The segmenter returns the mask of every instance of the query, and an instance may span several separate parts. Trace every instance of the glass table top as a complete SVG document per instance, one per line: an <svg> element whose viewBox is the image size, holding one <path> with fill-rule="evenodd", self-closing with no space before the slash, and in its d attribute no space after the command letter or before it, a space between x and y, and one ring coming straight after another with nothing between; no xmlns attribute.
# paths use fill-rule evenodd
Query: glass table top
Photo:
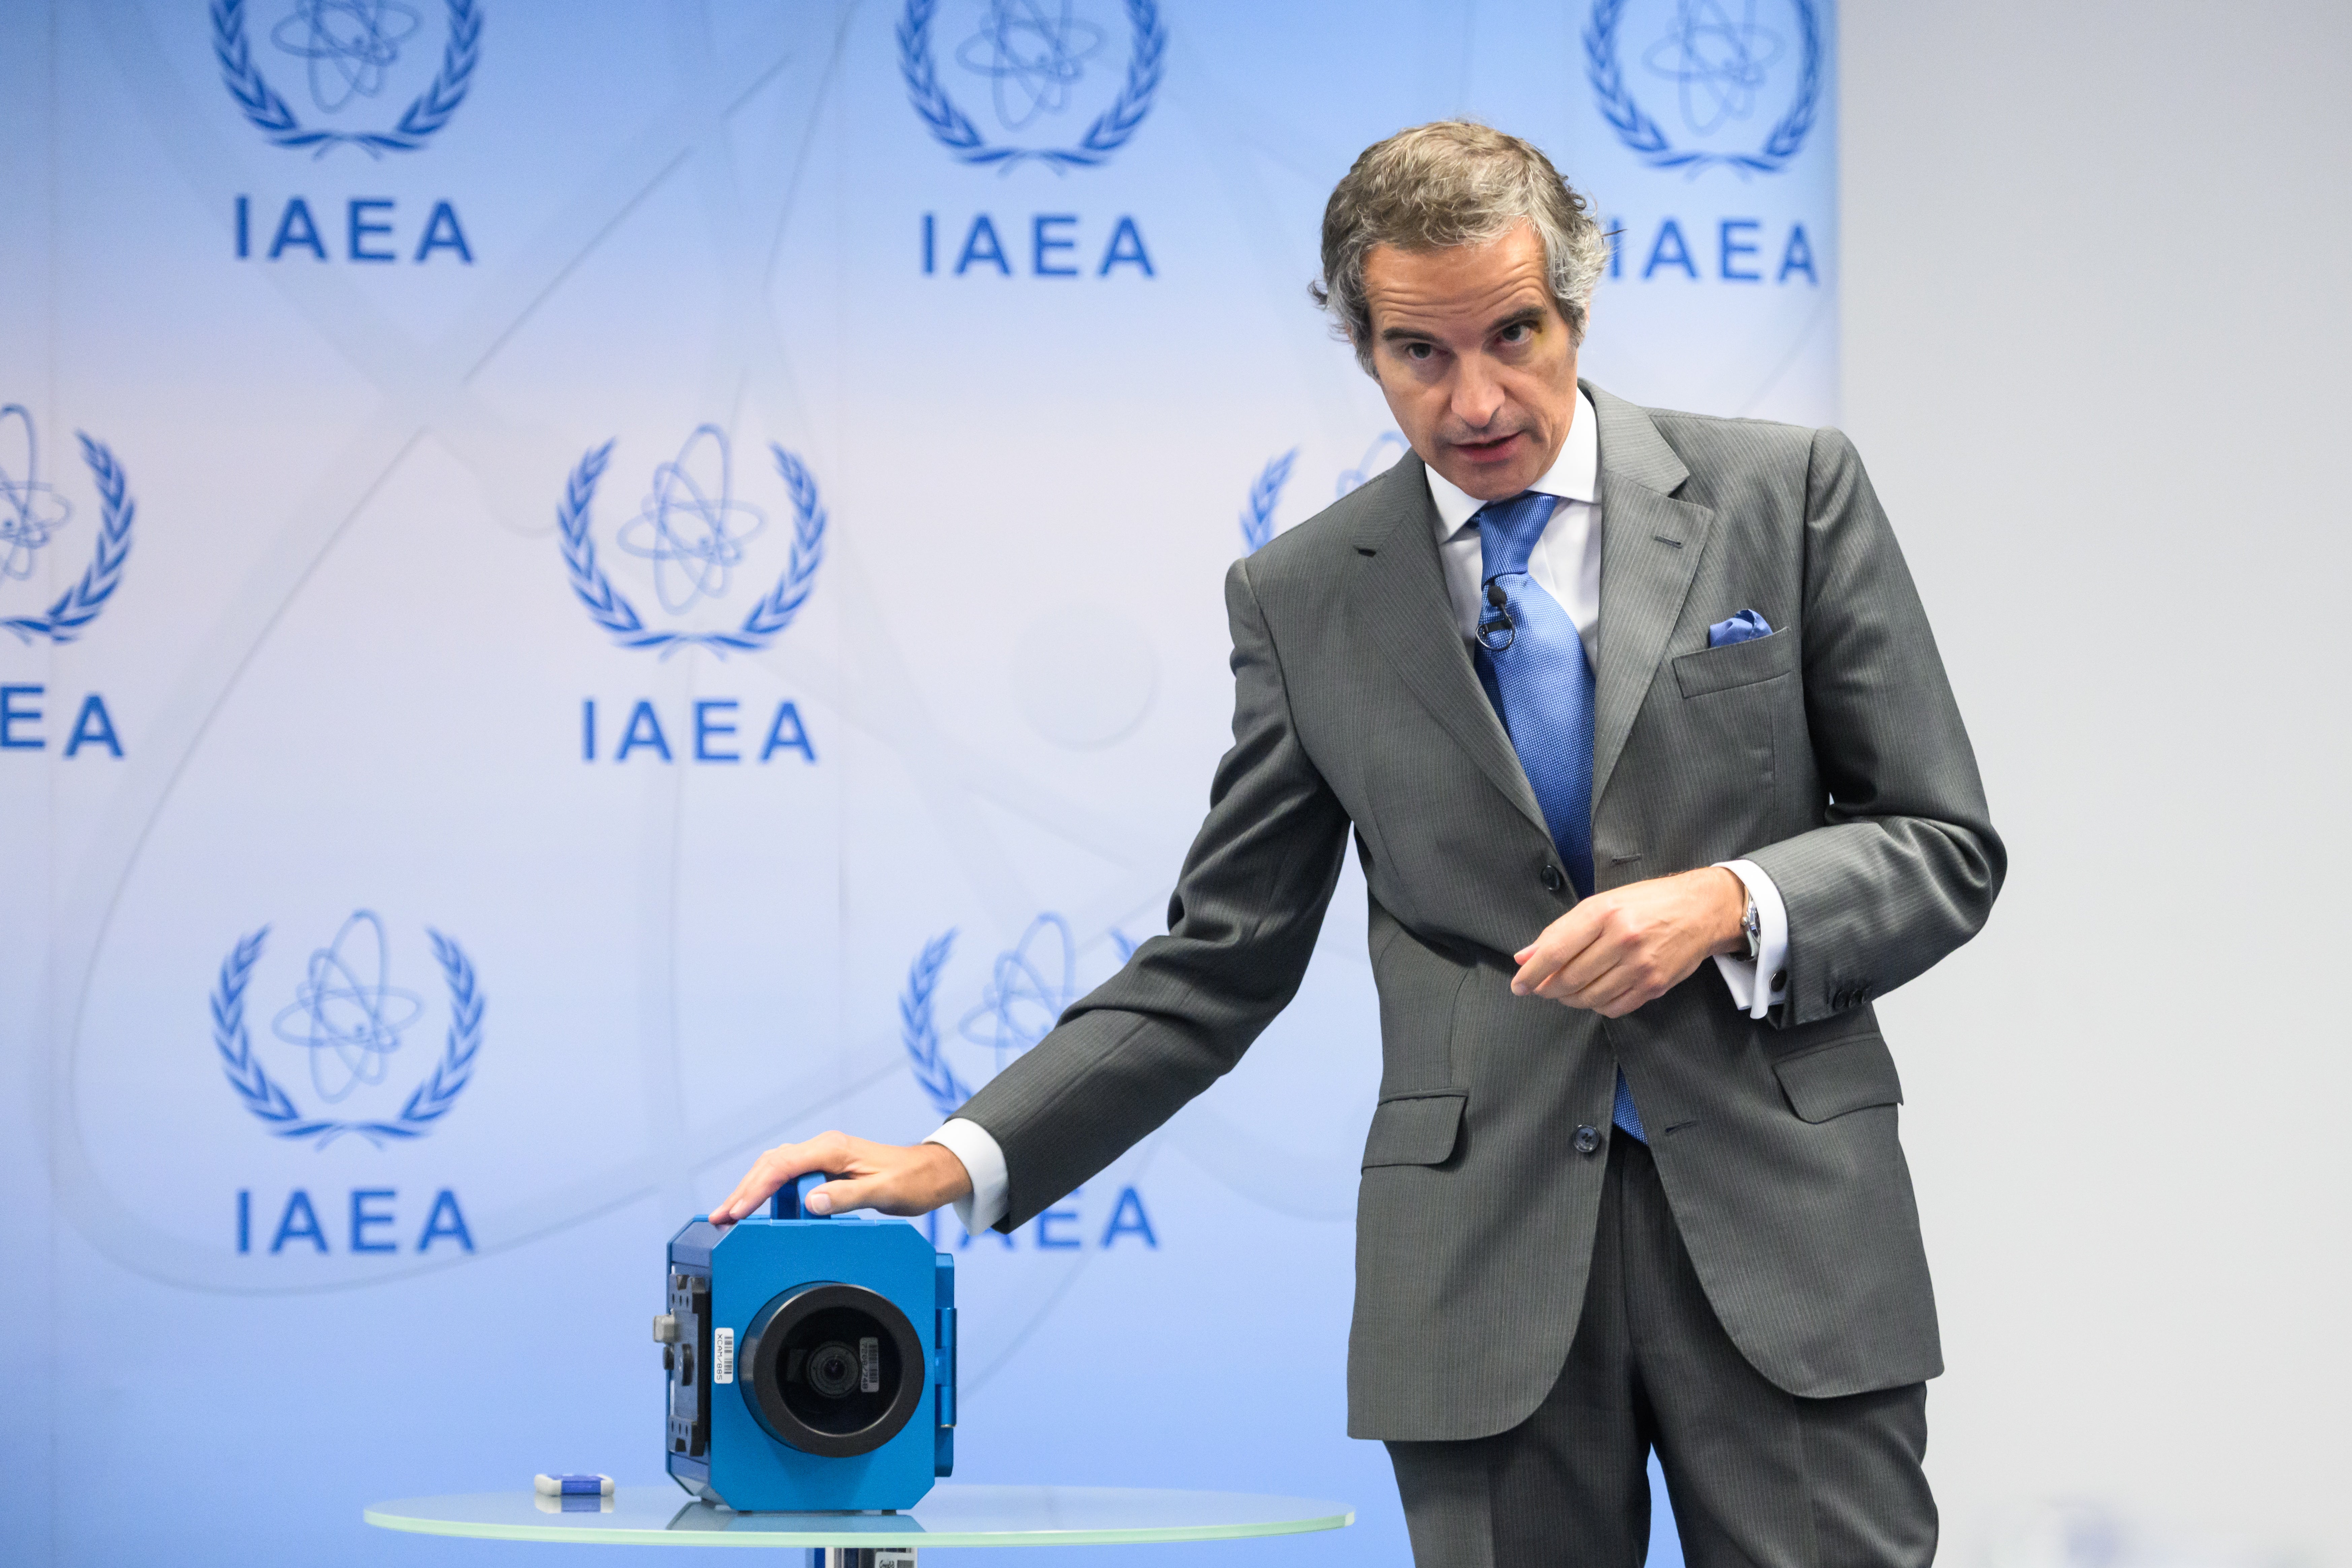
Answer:
<svg viewBox="0 0 2352 1568"><path fill-rule="evenodd" d="M940 1547L1087 1545L1220 1540L1328 1531L1353 1523L1353 1509L1337 1502L1253 1494L1148 1489L940 1484L912 1510L893 1514L738 1513L693 1500L666 1478L658 1481L617 1483L611 1498L548 1499L527 1489L398 1500L370 1505L362 1514L367 1524L394 1530L465 1537L623 1544L708 1545L791 1548L895 1545Z"/></svg>

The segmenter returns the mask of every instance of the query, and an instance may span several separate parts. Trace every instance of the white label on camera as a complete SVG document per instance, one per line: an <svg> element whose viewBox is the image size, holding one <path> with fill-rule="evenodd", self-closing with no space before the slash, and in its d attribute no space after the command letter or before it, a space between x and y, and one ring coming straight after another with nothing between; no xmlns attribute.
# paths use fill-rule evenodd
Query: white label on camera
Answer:
<svg viewBox="0 0 2352 1568"><path fill-rule="evenodd" d="M860 1339L861 1391L868 1394L879 1392L881 1385L878 1349L878 1339L868 1337Z"/></svg>
<svg viewBox="0 0 2352 1568"><path fill-rule="evenodd" d="M713 1381L718 1384L731 1384L734 1380L735 1331L730 1328L720 1327L714 1330L714 1356Z"/></svg>
<svg viewBox="0 0 2352 1568"><path fill-rule="evenodd" d="M916 1552L914 1549L881 1548L875 1551L873 1559L876 1568L916 1568Z"/></svg>

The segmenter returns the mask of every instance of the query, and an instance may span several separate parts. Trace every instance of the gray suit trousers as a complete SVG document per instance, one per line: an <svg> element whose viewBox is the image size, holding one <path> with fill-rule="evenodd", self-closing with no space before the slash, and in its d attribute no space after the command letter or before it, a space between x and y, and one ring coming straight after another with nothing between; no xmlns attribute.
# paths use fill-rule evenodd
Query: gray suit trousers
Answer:
<svg viewBox="0 0 2352 1568"><path fill-rule="evenodd" d="M1935 1556L1938 1517L1921 1468L1926 1445L1924 1383L1826 1399L1796 1396L1779 1388L1749 1364L1718 1321L1681 1239L1649 1150L1613 1129L1592 1258L1579 1329L1559 1378L1530 1417L1493 1437L1390 1443L1418 1568L1634 1568L1646 1555L1650 1520L1647 1453L1658 1450L1686 1561L1696 1568L1924 1568Z"/></svg>

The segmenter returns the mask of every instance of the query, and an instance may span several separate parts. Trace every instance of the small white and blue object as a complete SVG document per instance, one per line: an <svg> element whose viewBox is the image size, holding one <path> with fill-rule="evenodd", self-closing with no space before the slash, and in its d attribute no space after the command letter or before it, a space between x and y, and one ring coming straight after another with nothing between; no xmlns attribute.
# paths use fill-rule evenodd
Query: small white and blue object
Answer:
<svg viewBox="0 0 2352 1568"><path fill-rule="evenodd" d="M595 1473L581 1474L541 1474L534 1476L534 1503L541 1511L552 1513L586 1512L608 1512L613 1510L614 1483L609 1476Z"/></svg>
<svg viewBox="0 0 2352 1568"><path fill-rule="evenodd" d="M813 1173L780 1189L766 1213L721 1228L697 1217L669 1241L667 1309L654 1321L667 1374L667 1464L669 1475L697 1498L741 1511L864 1511L909 1509L952 1470L957 1357L952 1257L936 1251L910 1224L860 1215L828 1217L804 1212L803 1190L827 1178Z"/></svg>

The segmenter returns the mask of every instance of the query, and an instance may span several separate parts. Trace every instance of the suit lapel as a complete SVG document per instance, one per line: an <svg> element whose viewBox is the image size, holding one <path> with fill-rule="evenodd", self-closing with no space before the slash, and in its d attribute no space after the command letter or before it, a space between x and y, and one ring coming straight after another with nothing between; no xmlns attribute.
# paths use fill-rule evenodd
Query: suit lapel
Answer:
<svg viewBox="0 0 2352 1568"><path fill-rule="evenodd" d="M1356 539L1362 567L1353 598L1360 626L1413 694L1531 824L1549 837L1540 807L1506 731L1484 691L1454 620L1433 537L1437 520L1421 460L1409 453L1382 479L1388 504L1366 520Z"/></svg>
<svg viewBox="0 0 2352 1568"><path fill-rule="evenodd" d="M1601 522L1603 532L1599 650L1596 664L1593 801L1597 808L1650 686L1714 528L1714 512L1707 508L1671 496L1690 475L1643 410L1585 384L1599 419Z"/></svg>

